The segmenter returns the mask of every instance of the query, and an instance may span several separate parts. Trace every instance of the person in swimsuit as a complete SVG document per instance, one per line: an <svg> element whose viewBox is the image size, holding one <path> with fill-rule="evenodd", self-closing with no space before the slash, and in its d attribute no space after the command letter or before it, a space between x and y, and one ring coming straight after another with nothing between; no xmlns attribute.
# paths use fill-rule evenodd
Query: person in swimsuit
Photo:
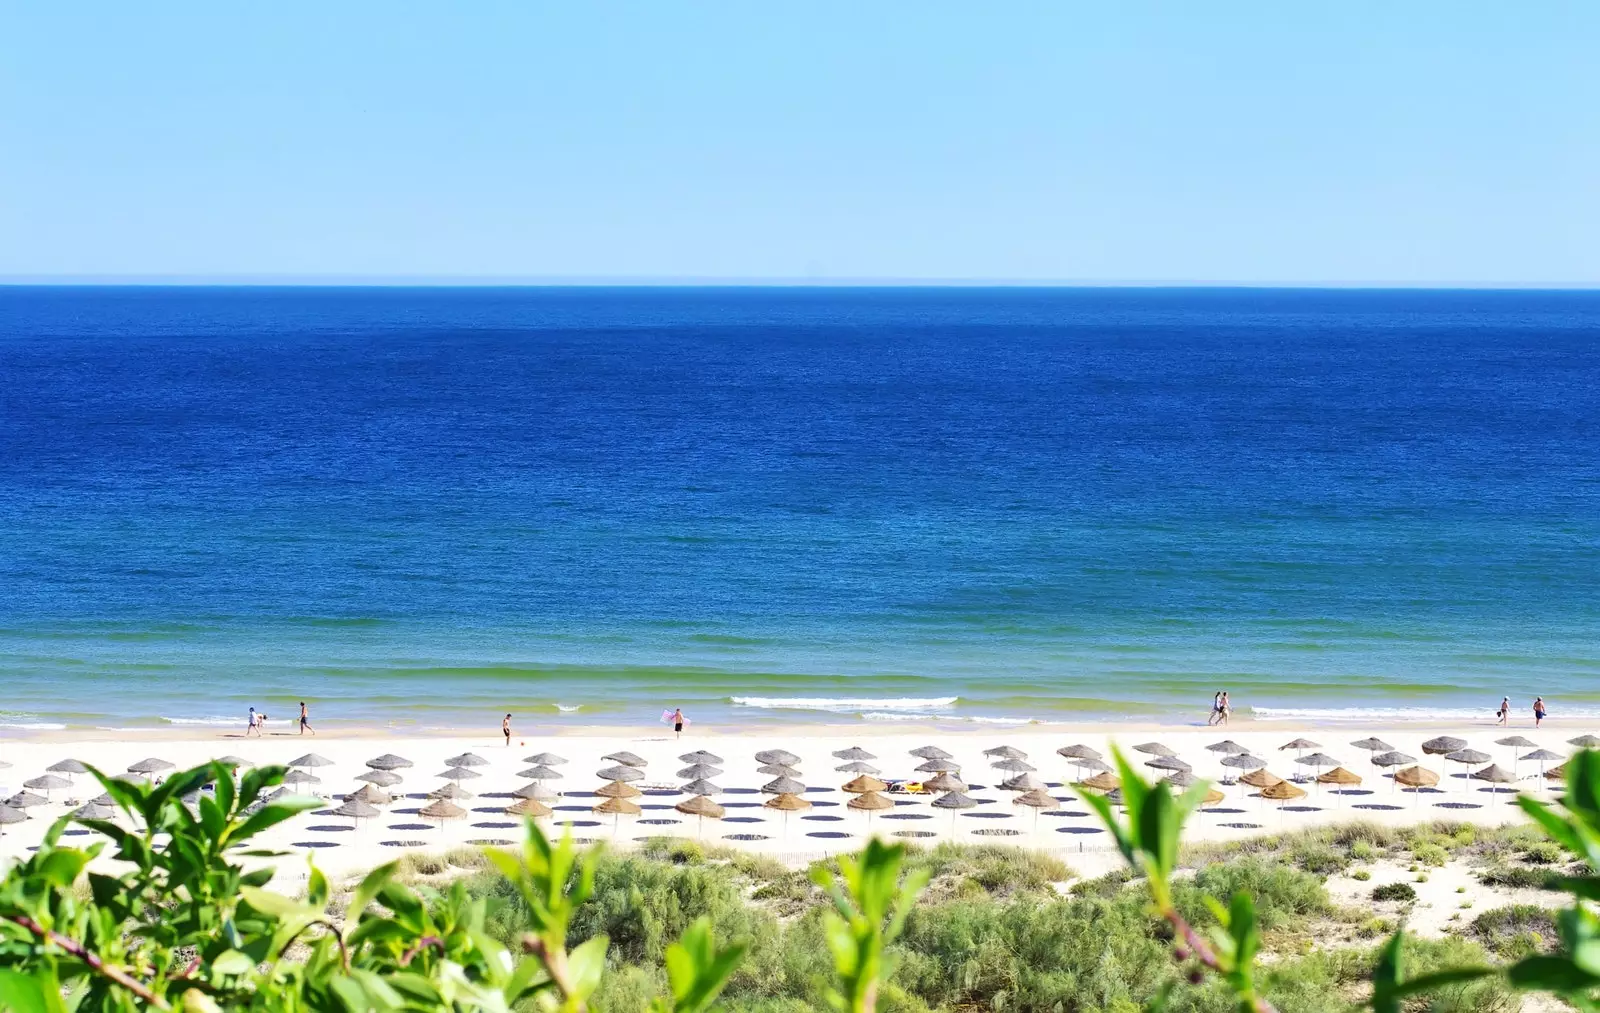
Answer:
<svg viewBox="0 0 1600 1013"><path fill-rule="evenodd" d="M1545 704L1541 697L1537 697L1533 704L1533 708L1535 719L1535 726L1538 728L1546 716L1547 712Z"/></svg>
<svg viewBox="0 0 1600 1013"><path fill-rule="evenodd" d="M508 748L511 743L511 714L507 713L502 722L502 730L505 740L505 744Z"/></svg>
<svg viewBox="0 0 1600 1013"><path fill-rule="evenodd" d="M685 719L681 708L675 708L670 719L674 727L675 737L681 738L681 733L684 727Z"/></svg>
<svg viewBox="0 0 1600 1013"><path fill-rule="evenodd" d="M1217 691L1214 695L1212 711L1208 718L1208 726L1215 724L1220 720L1222 709L1222 703L1223 695L1221 691Z"/></svg>
<svg viewBox="0 0 1600 1013"><path fill-rule="evenodd" d="M257 716L254 707L250 706L247 724L246 737L254 730L259 735L259 729L257 726Z"/></svg>
<svg viewBox="0 0 1600 1013"><path fill-rule="evenodd" d="M307 706L303 701L299 703L300 709L299 726L301 736L308 730L314 735L316 734L309 724L308 711Z"/></svg>
<svg viewBox="0 0 1600 1013"><path fill-rule="evenodd" d="M1502 726L1507 726L1510 709L1509 697L1504 697L1497 712L1498 724Z"/></svg>
<svg viewBox="0 0 1600 1013"><path fill-rule="evenodd" d="M1225 691L1221 693L1219 709L1219 724L1227 724L1231 713L1231 706L1228 693Z"/></svg>

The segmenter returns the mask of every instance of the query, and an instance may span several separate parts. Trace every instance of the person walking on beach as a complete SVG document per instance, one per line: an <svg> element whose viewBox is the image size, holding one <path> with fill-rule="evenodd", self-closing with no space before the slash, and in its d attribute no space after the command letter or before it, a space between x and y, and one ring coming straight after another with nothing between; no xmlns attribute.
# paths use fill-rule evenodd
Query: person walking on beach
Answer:
<svg viewBox="0 0 1600 1013"><path fill-rule="evenodd" d="M300 731L299 734L303 735L309 730L314 736L316 733L309 723L308 710L307 705L303 701L299 703L300 708L299 727Z"/></svg>
<svg viewBox="0 0 1600 1013"><path fill-rule="evenodd" d="M1224 725L1228 723L1231 711L1231 706L1228 693L1223 691L1220 697L1220 701L1218 710L1219 718L1219 724Z"/></svg>
<svg viewBox="0 0 1600 1013"><path fill-rule="evenodd" d="M259 738L261 733L258 723L258 717L253 705L249 709L246 738L253 730Z"/></svg>
<svg viewBox="0 0 1600 1013"><path fill-rule="evenodd" d="M1533 705L1533 709L1535 720L1535 727L1538 728L1546 716L1547 712L1545 704L1541 697L1536 697Z"/></svg>
<svg viewBox="0 0 1600 1013"><path fill-rule="evenodd" d="M1208 726L1218 723L1221 717L1223 706L1223 693L1219 690L1214 694L1213 705L1207 722Z"/></svg>
<svg viewBox="0 0 1600 1013"><path fill-rule="evenodd" d="M511 746L511 714L507 713L502 722L502 730L505 740L506 747Z"/></svg>
<svg viewBox="0 0 1600 1013"><path fill-rule="evenodd" d="M675 734L675 738L681 738L681 734L685 723L685 717L680 707L676 707L670 717L670 720L673 726Z"/></svg>
<svg viewBox="0 0 1600 1013"><path fill-rule="evenodd" d="M1498 724L1505 727L1508 723L1510 708L1509 698L1504 696L1497 712Z"/></svg>

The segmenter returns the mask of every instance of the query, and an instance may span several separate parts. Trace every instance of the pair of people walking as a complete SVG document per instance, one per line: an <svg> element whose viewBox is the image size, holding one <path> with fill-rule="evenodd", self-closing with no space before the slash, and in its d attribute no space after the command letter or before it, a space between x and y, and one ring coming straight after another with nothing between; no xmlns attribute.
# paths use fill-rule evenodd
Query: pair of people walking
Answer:
<svg viewBox="0 0 1600 1013"><path fill-rule="evenodd" d="M1547 708L1542 697L1536 697L1532 706L1535 722L1535 728L1540 727L1547 714ZM1507 726L1511 709L1510 698L1504 696L1496 713L1498 725Z"/></svg>

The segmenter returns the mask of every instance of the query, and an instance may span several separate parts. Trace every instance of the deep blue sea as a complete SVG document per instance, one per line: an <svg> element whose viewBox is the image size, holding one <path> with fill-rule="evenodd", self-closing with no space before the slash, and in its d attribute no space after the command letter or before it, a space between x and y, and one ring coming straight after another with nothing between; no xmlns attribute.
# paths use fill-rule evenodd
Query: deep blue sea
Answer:
<svg viewBox="0 0 1600 1013"><path fill-rule="evenodd" d="M1600 712L1600 292L981 289L674 289L0 288L0 724L111 727L240 721L250 704L286 719L301 698L322 725L493 726L507 709L530 723L650 723L675 704L703 722L1071 719L1203 714L1217 688L1257 715L1487 712L1507 693L1520 709L1541 692L1557 715Z"/></svg>

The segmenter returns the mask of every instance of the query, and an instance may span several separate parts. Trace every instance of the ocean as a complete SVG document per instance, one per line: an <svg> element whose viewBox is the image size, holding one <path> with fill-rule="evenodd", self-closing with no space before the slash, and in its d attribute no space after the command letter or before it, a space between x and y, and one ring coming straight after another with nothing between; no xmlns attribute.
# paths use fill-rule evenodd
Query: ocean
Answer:
<svg viewBox="0 0 1600 1013"><path fill-rule="evenodd" d="M286 719L304 699L320 727L497 728L507 710L524 730L568 724L652 725L674 705L704 725L1203 718L1215 690L1227 689L1241 714L1321 718L1488 715L1504 694L1521 710L1542 693L1556 717L1600 711L1600 292L1171 289L129 288L0 287L0 727L241 726L249 705Z"/></svg>

